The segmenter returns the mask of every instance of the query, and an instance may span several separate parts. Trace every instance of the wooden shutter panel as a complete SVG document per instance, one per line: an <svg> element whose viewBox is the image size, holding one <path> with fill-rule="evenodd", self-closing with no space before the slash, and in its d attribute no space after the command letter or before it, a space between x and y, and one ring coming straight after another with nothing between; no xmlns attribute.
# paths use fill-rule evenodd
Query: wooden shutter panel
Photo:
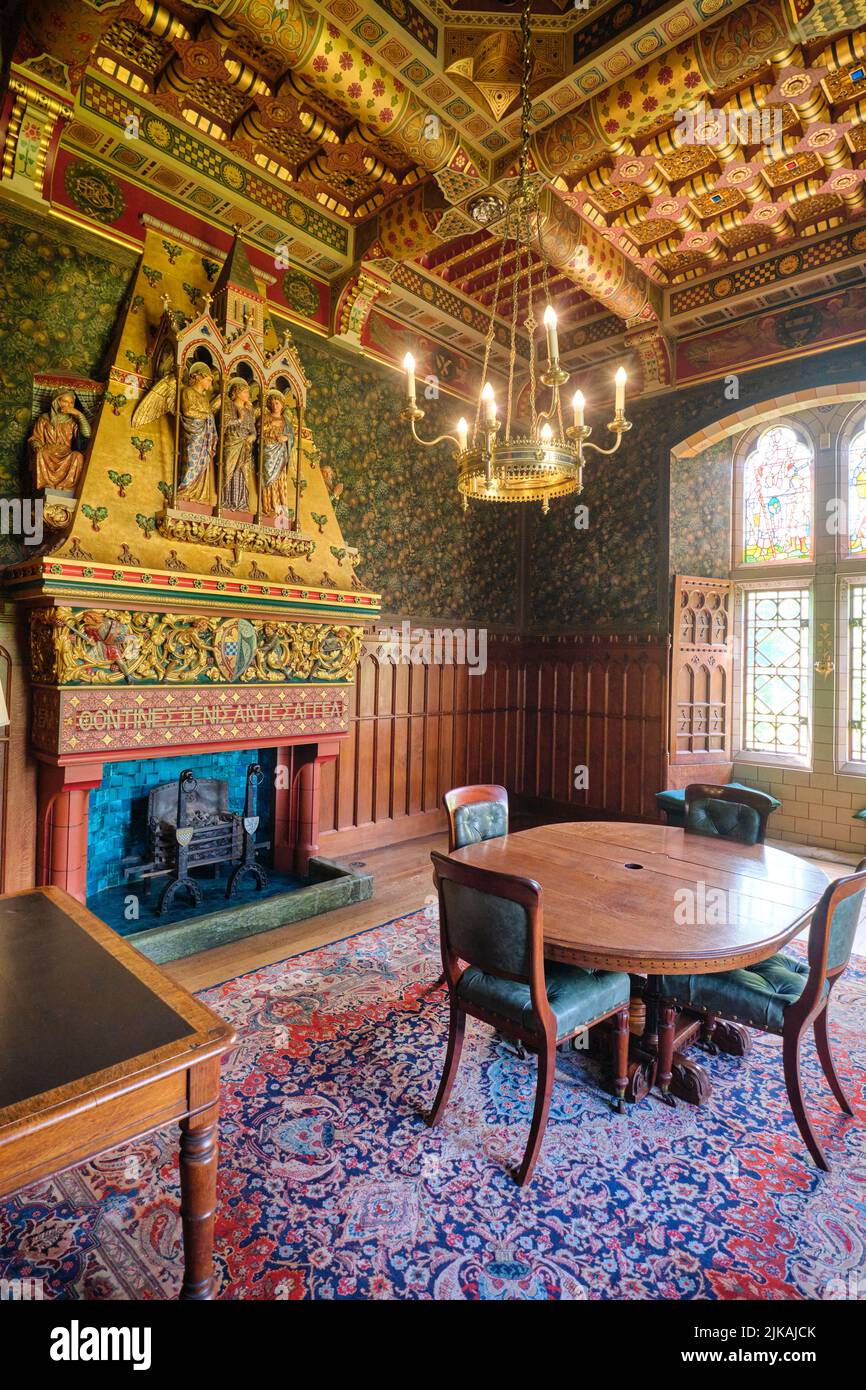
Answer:
<svg viewBox="0 0 866 1390"><path fill-rule="evenodd" d="M670 761L672 765L729 761L731 753L733 634L733 582L727 579L676 575L674 586L670 729Z"/></svg>

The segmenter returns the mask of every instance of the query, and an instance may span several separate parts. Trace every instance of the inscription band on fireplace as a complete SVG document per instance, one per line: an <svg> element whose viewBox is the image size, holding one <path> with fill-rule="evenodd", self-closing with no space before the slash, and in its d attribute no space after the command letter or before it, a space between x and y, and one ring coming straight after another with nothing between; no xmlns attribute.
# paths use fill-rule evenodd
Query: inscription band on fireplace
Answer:
<svg viewBox="0 0 866 1390"><path fill-rule="evenodd" d="M347 732L349 687L294 684L283 691L257 686L206 688L186 686L134 687L113 690L77 688L68 689L35 688L33 710L33 741L39 751L60 756L110 754L124 751L177 750L221 744L266 745L304 737L313 740L323 736Z"/></svg>

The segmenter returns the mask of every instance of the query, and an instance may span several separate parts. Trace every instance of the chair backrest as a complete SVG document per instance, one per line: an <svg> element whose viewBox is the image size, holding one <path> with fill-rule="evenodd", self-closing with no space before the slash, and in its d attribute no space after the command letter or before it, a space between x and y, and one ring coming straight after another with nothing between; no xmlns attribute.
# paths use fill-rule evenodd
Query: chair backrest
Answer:
<svg viewBox="0 0 866 1390"><path fill-rule="evenodd" d="M686 832L717 836L746 844L764 843L768 818L774 806L773 799L761 792L715 784L690 784L685 791L685 815L684 828Z"/></svg>
<svg viewBox="0 0 866 1390"><path fill-rule="evenodd" d="M801 1003L809 1008L822 997L826 978L836 977L844 971L850 958L866 889L866 858L858 864L856 871L829 884L814 912L809 934L808 953L810 972Z"/></svg>
<svg viewBox="0 0 866 1390"><path fill-rule="evenodd" d="M449 831L449 853L466 845L508 834L508 793L504 787L494 784L481 784L461 787L446 792L442 800L448 817Z"/></svg>
<svg viewBox="0 0 866 1390"><path fill-rule="evenodd" d="M551 1015L546 989L544 969L542 889L534 880L481 868L432 852L431 857L439 900L443 964L450 987L455 988L461 972L457 964L461 960L497 977L529 984L535 1013L544 1021Z"/></svg>

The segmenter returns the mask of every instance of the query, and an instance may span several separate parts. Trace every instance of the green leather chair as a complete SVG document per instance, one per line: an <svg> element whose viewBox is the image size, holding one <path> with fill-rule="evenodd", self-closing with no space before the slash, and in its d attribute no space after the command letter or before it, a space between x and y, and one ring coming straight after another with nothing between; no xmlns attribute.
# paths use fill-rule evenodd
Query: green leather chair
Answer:
<svg viewBox="0 0 866 1390"><path fill-rule="evenodd" d="M713 835L743 844L764 843L768 818L775 806L775 799L758 791L715 784L691 784L686 788L684 829L686 833Z"/></svg>
<svg viewBox="0 0 866 1390"><path fill-rule="evenodd" d="M508 790L497 784L475 784L452 789L443 795L443 804L448 817L449 837L449 853L464 846L507 834L509 825ZM446 983L445 973L441 973L431 988L434 992ZM519 1055L524 1056L522 1044L518 1044Z"/></svg>
<svg viewBox="0 0 866 1390"><path fill-rule="evenodd" d="M435 1126L447 1104L458 1069L467 1014L488 1023L506 1037L517 1040L538 1053L538 1077L533 1117L528 1141L516 1179L521 1186L530 1180L544 1136L554 1084L556 1048L602 1020L616 1015L614 1032L616 1108L622 1113L627 1082L630 981L626 973L589 970L544 960L542 888L533 880L475 867L434 852L431 856L439 899L441 950L450 1003L450 1026L444 1071L428 1123Z"/></svg>
<svg viewBox="0 0 866 1390"><path fill-rule="evenodd" d="M804 1033L812 1025L819 1059L830 1088L844 1113L853 1113L835 1070L828 1034L828 1006L833 987L848 965L866 886L866 858L859 863L855 873L829 884L813 914L808 943L808 964L780 953L749 967L722 973L656 977L654 994L661 1003L659 1021L659 1074L671 1074L675 1013L681 1008L705 1012L710 1040L716 1018L727 1019L782 1036L785 1081L793 1113L806 1146L820 1169L830 1169L805 1108L800 1069L800 1049Z"/></svg>
<svg viewBox="0 0 866 1390"><path fill-rule="evenodd" d="M494 784L480 784L456 788L444 793L443 802L448 817L449 831L449 853L464 846L507 834L509 819L508 794L504 787Z"/></svg>

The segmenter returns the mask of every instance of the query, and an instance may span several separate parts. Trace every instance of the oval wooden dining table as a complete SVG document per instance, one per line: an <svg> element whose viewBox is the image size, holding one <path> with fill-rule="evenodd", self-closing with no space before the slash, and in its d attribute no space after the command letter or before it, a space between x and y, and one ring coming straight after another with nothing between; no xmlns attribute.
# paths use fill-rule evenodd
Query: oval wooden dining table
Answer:
<svg viewBox="0 0 866 1390"><path fill-rule="evenodd" d="M489 869L533 879L542 886L545 953L551 959L588 968L624 971L650 979L647 987L638 979L632 983L632 1056L628 1097L635 1101L647 1092L656 1078L658 1043L654 1007L644 1008L643 993L652 1001L652 977L659 974L711 973L749 966L772 956L802 931L827 884L827 875L811 861L765 845L748 846L671 827L639 823L579 821L539 826L454 850L453 858ZM698 1105L708 1099L711 1088L707 1072L684 1052L701 1035L702 1019L685 1011L676 1017L671 1094ZM741 1056L750 1048L750 1035L740 1024L719 1024L713 1040L721 1050Z"/></svg>

